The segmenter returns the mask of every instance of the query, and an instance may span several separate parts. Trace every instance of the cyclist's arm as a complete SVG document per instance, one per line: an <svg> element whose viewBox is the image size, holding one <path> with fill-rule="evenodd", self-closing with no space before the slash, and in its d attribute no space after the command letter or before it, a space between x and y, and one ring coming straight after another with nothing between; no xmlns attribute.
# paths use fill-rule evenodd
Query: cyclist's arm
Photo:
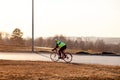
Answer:
<svg viewBox="0 0 120 80"><path fill-rule="evenodd" d="M56 50L58 48L58 44L56 44L56 46L52 51Z"/></svg>

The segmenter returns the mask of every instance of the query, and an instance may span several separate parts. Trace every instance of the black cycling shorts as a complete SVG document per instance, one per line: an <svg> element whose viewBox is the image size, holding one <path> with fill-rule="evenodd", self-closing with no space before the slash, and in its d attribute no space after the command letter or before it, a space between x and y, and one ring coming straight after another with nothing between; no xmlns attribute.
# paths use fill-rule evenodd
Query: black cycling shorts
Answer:
<svg viewBox="0 0 120 80"><path fill-rule="evenodd" d="M61 46L60 51L66 50L65 49L68 47L66 45L62 47Z"/></svg>

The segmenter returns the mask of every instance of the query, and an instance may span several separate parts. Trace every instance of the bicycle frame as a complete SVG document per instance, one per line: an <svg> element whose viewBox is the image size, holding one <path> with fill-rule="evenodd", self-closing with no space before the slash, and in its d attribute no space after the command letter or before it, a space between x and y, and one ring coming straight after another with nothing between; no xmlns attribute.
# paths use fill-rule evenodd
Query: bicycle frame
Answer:
<svg viewBox="0 0 120 80"><path fill-rule="evenodd" d="M65 52L66 58L62 52L61 56L64 58L60 58L66 62L66 63L70 63L72 60L72 54L70 53L66 53ZM58 50L55 50L53 54L52 52L50 55L51 60L55 62L59 61L59 54Z"/></svg>
<svg viewBox="0 0 120 80"><path fill-rule="evenodd" d="M62 56L61 60L62 58L63 60L66 55L65 53L61 53L61 58ZM56 48L55 53L59 56L60 56L59 53L59 52Z"/></svg>

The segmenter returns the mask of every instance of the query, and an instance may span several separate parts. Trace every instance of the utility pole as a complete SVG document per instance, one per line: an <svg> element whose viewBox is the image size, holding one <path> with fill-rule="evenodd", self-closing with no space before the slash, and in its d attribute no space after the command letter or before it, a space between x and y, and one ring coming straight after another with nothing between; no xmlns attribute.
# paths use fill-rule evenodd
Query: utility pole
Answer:
<svg viewBox="0 0 120 80"><path fill-rule="evenodd" d="M34 52L34 0L32 0L32 52Z"/></svg>

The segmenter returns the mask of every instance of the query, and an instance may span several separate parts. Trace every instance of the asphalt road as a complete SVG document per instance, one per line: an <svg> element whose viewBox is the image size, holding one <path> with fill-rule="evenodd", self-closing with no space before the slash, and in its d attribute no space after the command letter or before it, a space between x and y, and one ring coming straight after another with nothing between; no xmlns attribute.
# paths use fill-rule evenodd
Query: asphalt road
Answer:
<svg viewBox="0 0 120 80"><path fill-rule="evenodd" d="M120 66L120 56L104 56L90 55L92 56L88 55L73 55L73 58L72 63L77 63L92 64L96 64L111 65L116 65ZM43 52L39 53L35 54L37 53L17 53L13 52L15 53L9 52L0 52L0 60L20 60L35 61L51 61L50 56L49 58L50 54L48 53L41 53ZM58 61L61 62L63 62L63 60Z"/></svg>

